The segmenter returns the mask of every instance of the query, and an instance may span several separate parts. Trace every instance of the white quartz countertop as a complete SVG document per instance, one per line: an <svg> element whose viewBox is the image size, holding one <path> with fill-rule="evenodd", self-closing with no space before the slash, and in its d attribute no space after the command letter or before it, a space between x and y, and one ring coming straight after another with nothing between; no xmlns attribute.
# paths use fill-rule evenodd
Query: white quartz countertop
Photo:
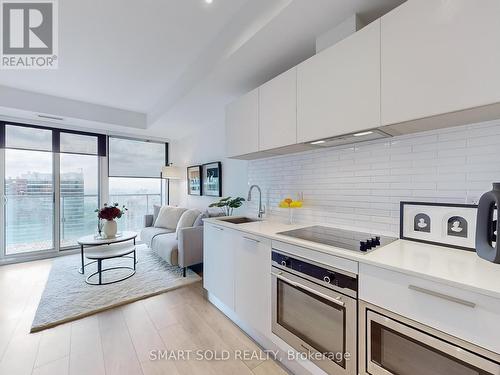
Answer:
<svg viewBox="0 0 500 375"><path fill-rule="evenodd" d="M233 224L215 218L205 219L205 222L210 223L255 235L307 248L313 251L318 251L407 274L428 279L493 297L500 298L500 264L494 264L480 258L473 252L403 240L398 240L390 244L365 254L298 239L277 234L279 232L305 227L312 225L291 225L267 220L241 224ZM352 229L343 226L343 229Z"/></svg>

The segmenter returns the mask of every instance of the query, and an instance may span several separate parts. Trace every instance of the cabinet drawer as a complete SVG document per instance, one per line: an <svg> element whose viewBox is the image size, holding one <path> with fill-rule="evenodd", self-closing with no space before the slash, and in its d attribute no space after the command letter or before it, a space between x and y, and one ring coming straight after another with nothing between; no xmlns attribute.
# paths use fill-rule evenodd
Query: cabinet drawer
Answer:
<svg viewBox="0 0 500 375"><path fill-rule="evenodd" d="M500 354L500 326L498 322L500 314L500 300L439 283L368 265L360 264L359 269L359 298L363 300L469 342Z"/></svg>

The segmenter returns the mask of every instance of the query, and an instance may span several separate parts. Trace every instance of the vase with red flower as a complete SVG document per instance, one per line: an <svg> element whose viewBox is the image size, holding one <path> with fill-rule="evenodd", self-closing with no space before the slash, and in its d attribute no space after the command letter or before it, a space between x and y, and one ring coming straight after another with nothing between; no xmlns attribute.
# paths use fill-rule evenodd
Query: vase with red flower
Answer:
<svg viewBox="0 0 500 375"><path fill-rule="evenodd" d="M103 220L105 222L102 226L102 233L105 238L112 238L116 237L117 233L117 223L114 219L120 218L127 210L126 206L119 207L119 203L115 203L112 205L104 204L104 208L96 209L97 215L99 220Z"/></svg>

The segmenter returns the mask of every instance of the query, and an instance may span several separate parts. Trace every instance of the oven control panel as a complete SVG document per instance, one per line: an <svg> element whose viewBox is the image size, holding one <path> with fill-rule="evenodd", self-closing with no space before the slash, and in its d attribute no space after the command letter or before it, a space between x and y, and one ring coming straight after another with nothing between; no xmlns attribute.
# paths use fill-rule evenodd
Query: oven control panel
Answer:
<svg viewBox="0 0 500 375"><path fill-rule="evenodd" d="M358 288L358 283L357 278L337 271L334 271L316 264L279 252L272 250L272 263L276 267L295 271L296 274L306 275L310 279L316 280L338 288L347 289L357 292Z"/></svg>

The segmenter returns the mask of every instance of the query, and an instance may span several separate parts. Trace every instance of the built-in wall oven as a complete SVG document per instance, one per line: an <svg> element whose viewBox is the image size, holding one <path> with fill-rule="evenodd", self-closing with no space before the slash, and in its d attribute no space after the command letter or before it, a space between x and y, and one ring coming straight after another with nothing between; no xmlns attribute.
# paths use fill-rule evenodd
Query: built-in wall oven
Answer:
<svg viewBox="0 0 500 375"><path fill-rule="evenodd" d="M355 375L357 370L357 275L321 264L281 251L273 249L272 254L272 332L329 374L342 375Z"/></svg>
<svg viewBox="0 0 500 375"><path fill-rule="evenodd" d="M382 375L500 375L499 355L486 350L416 322L360 300L359 304L360 314L359 374Z"/></svg>

